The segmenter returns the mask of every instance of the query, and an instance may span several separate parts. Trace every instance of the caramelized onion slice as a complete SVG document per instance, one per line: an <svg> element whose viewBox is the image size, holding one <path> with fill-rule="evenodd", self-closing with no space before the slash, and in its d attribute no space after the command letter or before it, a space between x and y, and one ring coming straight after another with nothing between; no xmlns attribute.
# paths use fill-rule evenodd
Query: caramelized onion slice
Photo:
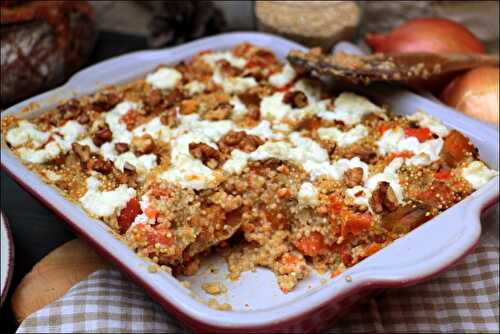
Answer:
<svg viewBox="0 0 500 334"><path fill-rule="evenodd" d="M397 208L396 210L383 216L382 219L382 224L385 228L394 233L401 234L407 233L425 222L432 217L428 215L429 207L423 204L411 204L413 205L408 205Z"/></svg>

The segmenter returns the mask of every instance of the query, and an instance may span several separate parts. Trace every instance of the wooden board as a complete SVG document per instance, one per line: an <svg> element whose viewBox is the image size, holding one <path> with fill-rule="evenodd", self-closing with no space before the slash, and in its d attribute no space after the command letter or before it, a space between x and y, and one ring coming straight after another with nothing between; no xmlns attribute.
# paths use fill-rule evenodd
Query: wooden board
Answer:
<svg viewBox="0 0 500 334"><path fill-rule="evenodd" d="M96 270L109 266L111 265L103 259L84 242L79 239L73 239L60 246L51 252L36 264L30 272L25 276L17 287L12 297L11 303L13 312L18 323L21 323L27 316L60 298L73 286Z"/></svg>

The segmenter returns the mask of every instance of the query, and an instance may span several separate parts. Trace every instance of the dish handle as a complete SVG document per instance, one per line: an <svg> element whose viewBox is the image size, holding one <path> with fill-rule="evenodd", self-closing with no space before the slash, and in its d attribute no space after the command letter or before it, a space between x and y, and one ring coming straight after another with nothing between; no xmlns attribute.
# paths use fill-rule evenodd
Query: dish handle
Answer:
<svg viewBox="0 0 500 334"><path fill-rule="evenodd" d="M481 232L481 223L480 218L483 211L498 201L499 178L496 177L483 187L474 193L467 199L455 205L453 210L448 210L413 231L377 253L345 273L356 286L399 287L410 285L426 280L445 270L466 256L478 243ZM415 252L420 255L415 257Z"/></svg>

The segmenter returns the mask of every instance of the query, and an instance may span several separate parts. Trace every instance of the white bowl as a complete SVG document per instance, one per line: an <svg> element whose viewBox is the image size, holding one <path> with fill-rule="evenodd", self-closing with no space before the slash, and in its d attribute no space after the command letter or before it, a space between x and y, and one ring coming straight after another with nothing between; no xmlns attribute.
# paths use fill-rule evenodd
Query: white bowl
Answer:
<svg viewBox="0 0 500 334"><path fill-rule="evenodd" d="M1 164L14 179L58 214L79 234L93 244L98 251L112 261L188 327L198 331L239 332L243 331L262 332L277 331L291 333L321 328L347 310L348 306L375 289L409 285L425 280L442 271L467 254L477 242L481 231L480 218L481 211L498 200L498 177L459 203L387 247L352 267L339 276L322 284L320 275L313 275L300 283L291 293L284 294L279 290L274 277L268 270L262 269L246 273L236 282L229 282L224 278L225 266L221 259L212 258L207 261L220 268L219 276L211 274L207 264L191 281L194 292L204 299L208 298L199 287L202 281L224 280L229 292L216 298L220 303L229 302L233 307L233 311L220 311L210 308L193 298L192 291L185 288L173 277L163 272L152 274L147 271L148 263L141 259L123 243L113 237L104 223L91 219L79 207L65 199L22 164L2 141ZM145 74L160 64L172 64L191 57L202 50L228 49L239 43L248 42L270 49L283 59L291 48L306 49L300 45L282 38L262 33L229 33L203 39L165 50L135 52L96 64L75 74L64 86L15 105L2 113L2 117L14 114L21 118L30 118L55 106L61 99L93 93L106 85L127 82ZM478 147L483 159L498 170L499 135L498 131L442 105L403 90L381 85L360 90L379 102L388 104L397 114L410 114L419 108L441 119L446 126L460 130ZM39 107L25 113L21 110L34 103Z"/></svg>
<svg viewBox="0 0 500 334"><path fill-rule="evenodd" d="M12 237L10 227L8 222L1 211L0 214L0 280L0 308L3 304L7 296L13 272L14 264L14 246L12 241Z"/></svg>

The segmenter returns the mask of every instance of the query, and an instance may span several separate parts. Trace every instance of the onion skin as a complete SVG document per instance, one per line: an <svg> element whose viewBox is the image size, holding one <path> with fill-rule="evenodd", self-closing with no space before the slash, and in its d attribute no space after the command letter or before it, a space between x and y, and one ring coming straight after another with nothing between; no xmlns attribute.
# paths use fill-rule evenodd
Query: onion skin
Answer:
<svg viewBox="0 0 500 334"><path fill-rule="evenodd" d="M464 26L451 20L443 18L420 18L408 21L391 32L385 35L376 33L371 33L367 34L366 39L367 44L372 48L374 52L391 53L425 52L440 53L485 53L485 48L474 34Z"/></svg>
<svg viewBox="0 0 500 334"><path fill-rule="evenodd" d="M495 67L480 67L471 70L453 80L443 91L440 98L444 103L476 119L498 125L499 121L499 69Z"/></svg>

